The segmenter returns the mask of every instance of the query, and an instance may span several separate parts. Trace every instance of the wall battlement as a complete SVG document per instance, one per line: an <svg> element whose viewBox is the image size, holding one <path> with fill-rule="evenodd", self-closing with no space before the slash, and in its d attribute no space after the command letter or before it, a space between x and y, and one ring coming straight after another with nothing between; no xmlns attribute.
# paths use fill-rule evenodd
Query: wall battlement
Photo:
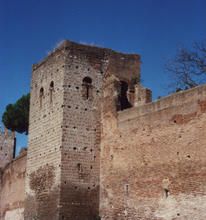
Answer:
<svg viewBox="0 0 206 220"><path fill-rule="evenodd" d="M187 90L176 93L170 95L149 103L147 103L144 105L139 106L130 108L123 111L119 111L118 114L118 119L119 123L123 123L127 121L135 120L146 115L151 115L155 113L169 109L174 110L174 115L178 108L179 107L183 106L188 103L189 107L184 109L184 113L197 111L197 108L195 111L194 109L198 104L201 112L205 106L204 107L204 102L206 94L206 85L202 85L197 87Z"/></svg>

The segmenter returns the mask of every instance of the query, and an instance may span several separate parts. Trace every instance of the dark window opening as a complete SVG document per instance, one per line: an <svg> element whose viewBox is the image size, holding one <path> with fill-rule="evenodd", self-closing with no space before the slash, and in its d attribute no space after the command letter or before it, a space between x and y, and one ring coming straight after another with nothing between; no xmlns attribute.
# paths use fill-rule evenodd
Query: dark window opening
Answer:
<svg viewBox="0 0 206 220"><path fill-rule="evenodd" d="M39 93L40 99L40 107L42 107L42 100L44 95L44 91L43 86L40 90L40 95Z"/></svg>
<svg viewBox="0 0 206 220"><path fill-rule="evenodd" d="M54 83L55 82L51 81L49 90L50 94L50 103L52 103L53 99L54 85Z"/></svg>
<svg viewBox="0 0 206 220"><path fill-rule="evenodd" d="M82 88L82 95L84 99L88 99L92 97L92 79L90 77L86 77L83 79Z"/></svg>
<svg viewBox="0 0 206 220"><path fill-rule="evenodd" d="M169 189L164 189L166 199L169 195Z"/></svg>
<svg viewBox="0 0 206 220"><path fill-rule="evenodd" d="M80 173L82 173L82 166L79 162L77 165L78 171Z"/></svg>
<svg viewBox="0 0 206 220"><path fill-rule="evenodd" d="M128 99L127 94L128 88L128 84L126 82L122 81L120 81L120 93L118 97L118 101L119 107L118 105L118 110L122 110L121 111L128 108L132 107L132 106Z"/></svg>

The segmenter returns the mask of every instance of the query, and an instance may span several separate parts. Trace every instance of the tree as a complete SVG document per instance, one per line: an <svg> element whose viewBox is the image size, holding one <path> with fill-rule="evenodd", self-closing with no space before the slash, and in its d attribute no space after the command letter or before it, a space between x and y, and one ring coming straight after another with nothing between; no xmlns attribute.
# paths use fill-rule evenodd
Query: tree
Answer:
<svg viewBox="0 0 206 220"><path fill-rule="evenodd" d="M166 66L166 70L170 73L173 79L173 81L172 86L173 90L178 91L187 89L192 88L198 85L202 84L206 82L206 40L199 42L195 42L192 47L192 49L183 48L179 49L174 59L169 62Z"/></svg>
<svg viewBox="0 0 206 220"><path fill-rule="evenodd" d="M28 95L23 95L21 98L16 101L16 103L7 105L6 108L5 112L3 114L2 119L3 124L4 122L5 127L13 131L15 131L19 133L25 133L26 135L28 134L29 118L29 112L30 98L30 94L26 94Z"/></svg>

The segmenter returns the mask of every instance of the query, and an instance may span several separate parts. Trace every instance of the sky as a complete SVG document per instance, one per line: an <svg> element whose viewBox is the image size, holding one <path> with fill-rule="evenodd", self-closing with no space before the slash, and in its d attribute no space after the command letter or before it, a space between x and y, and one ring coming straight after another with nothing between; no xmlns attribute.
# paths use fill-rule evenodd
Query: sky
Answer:
<svg viewBox="0 0 206 220"><path fill-rule="evenodd" d="M178 48L184 46L189 48L194 41L200 41L206 38L206 0L57 0L0 0L0 119L7 104L13 103L24 94L28 93L30 89L31 71L31 65L38 62L44 57L62 40L67 39L81 43L93 44L98 46L111 48L115 50L127 53L136 53L141 55L142 64L141 69L142 79L143 85L153 90L153 98L155 99L159 96L166 96L168 93L168 85L170 81L170 77L165 70L165 64L174 57ZM17 134L17 152L22 147L27 146L27 137Z"/></svg>

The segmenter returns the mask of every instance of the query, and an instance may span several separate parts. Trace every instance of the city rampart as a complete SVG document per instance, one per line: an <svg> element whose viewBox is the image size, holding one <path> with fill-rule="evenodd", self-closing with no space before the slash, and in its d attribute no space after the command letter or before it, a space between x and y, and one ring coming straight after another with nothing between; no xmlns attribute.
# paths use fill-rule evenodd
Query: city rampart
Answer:
<svg viewBox="0 0 206 220"><path fill-rule="evenodd" d="M101 202L100 211L102 219L163 219L167 220L182 219L192 219L205 220L206 188L205 189L206 174L206 141L205 137L206 121L206 86L204 85L190 90L180 92L150 103L141 106L128 109L114 113L114 108L112 113L108 110L104 112L102 119L103 125L103 129L101 149L101 171L100 178L101 194L100 198Z"/></svg>
<svg viewBox="0 0 206 220"><path fill-rule="evenodd" d="M3 220L23 220L24 207L25 191L25 183L26 161L26 154L27 156L26 150L25 150L21 152L19 156L6 165L4 169L1 170L1 178L0 199L0 219Z"/></svg>

